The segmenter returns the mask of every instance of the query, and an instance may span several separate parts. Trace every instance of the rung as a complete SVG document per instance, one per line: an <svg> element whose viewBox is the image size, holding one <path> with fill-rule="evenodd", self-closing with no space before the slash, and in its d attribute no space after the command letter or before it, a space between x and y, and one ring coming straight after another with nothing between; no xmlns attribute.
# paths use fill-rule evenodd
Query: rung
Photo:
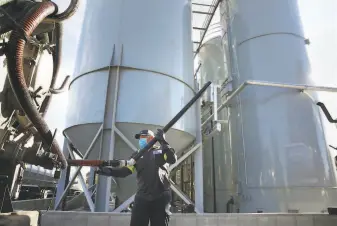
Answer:
<svg viewBox="0 0 337 226"><path fill-rule="evenodd" d="M193 27L193 29L197 30L201 30L205 31L207 29L198 27Z"/></svg>
<svg viewBox="0 0 337 226"><path fill-rule="evenodd" d="M192 13L200 14L213 15L213 13L208 12L196 11L192 11Z"/></svg>
<svg viewBox="0 0 337 226"><path fill-rule="evenodd" d="M211 7L215 7L212 5L205 4L199 3L192 3L192 5L202 6Z"/></svg>

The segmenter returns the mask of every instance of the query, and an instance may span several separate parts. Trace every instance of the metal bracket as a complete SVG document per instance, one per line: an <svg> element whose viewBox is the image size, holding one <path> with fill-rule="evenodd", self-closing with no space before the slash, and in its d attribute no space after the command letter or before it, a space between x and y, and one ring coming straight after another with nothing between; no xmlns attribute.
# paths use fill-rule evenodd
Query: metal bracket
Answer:
<svg viewBox="0 0 337 226"><path fill-rule="evenodd" d="M94 212L94 204L91 198L91 195L86 185L85 181L81 172L80 170L78 174L80 184L83 189L84 194L87 202L89 206L91 212ZM75 156L71 147L69 143L68 141L67 146L69 150L69 153L72 159L75 159Z"/></svg>
<svg viewBox="0 0 337 226"><path fill-rule="evenodd" d="M82 166L81 166L77 168L73 176L69 182L67 186L64 190L59 200L56 201L54 208L54 210L57 210L63 200L66 196L68 191L74 182L81 170ZM83 157L83 159L86 159L90 154L97 140L103 129L103 123L98 130L96 134L91 143L87 149Z"/></svg>

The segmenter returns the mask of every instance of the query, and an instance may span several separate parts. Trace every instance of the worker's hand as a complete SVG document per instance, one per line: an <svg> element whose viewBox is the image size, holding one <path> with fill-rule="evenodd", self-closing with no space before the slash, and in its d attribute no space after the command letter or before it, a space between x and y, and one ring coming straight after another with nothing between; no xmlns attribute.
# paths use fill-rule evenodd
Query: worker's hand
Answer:
<svg viewBox="0 0 337 226"><path fill-rule="evenodd" d="M158 141L158 142L162 144L163 143L167 143L165 137L164 131L161 129L157 129L157 131L156 136L155 136Z"/></svg>
<svg viewBox="0 0 337 226"><path fill-rule="evenodd" d="M96 174L101 175L105 175L106 173L104 169L104 167L98 167L95 171Z"/></svg>

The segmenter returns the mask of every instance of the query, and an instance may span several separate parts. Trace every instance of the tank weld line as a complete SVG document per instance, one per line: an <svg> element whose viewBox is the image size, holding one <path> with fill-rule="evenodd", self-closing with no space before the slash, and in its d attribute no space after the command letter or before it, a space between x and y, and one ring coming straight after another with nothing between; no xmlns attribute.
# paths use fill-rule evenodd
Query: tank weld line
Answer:
<svg viewBox="0 0 337 226"><path fill-rule="evenodd" d="M67 130L80 126L89 125L101 125L102 123L102 122L98 120L99 121L85 122L81 122L78 124L69 125L69 126L64 129L64 133ZM127 123L141 125L141 124L144 125L158 127L163 126L164 125L159 125L139 122L135 122L121 121L116 121L116 123L114 124L121 123ZM196 136L191 132L189 132L187 131L182 129L178 129L173 127L172 130L176 130L182 132L187 133L194 137ZM108 128L110 127L102 129L103 130L110 130L113 128ZM118 126L117 129L119 129ZM193 140L192 143L194 142ZM189 145L191 145L190 143Z"/></svg>
<svg viewBox="0 0 337 226"><path fill-rule="evenodd" d="M103 67L93 70L89 71L79 75L71 81L69 85L69 90L72 85L74 81L85 75L86 75L97 72L102 71L108 70L114 68L118 68L118 67L122 69L137 70L147 72L151 72L151 73L163 75L169 77L178 81L184 84L189 88L192 90L193 94L196 94L196 91L193 89L194 88L182 80L178 78L168 74L161 72L148 69L138 68L127 66L115 65L112 65Z"/></svg>
<svg viewBox="0 0 337 226"><path fill-rule="evenodd" d="M278 35L289 35L299 38L306 40L306 38L300 35L294 33L288 32L275 32L271 33L268 33L255 36L247 39L237 44L239 45L236 46L239 46L246 42L250 41L251 40L267 36Z"/></svg>

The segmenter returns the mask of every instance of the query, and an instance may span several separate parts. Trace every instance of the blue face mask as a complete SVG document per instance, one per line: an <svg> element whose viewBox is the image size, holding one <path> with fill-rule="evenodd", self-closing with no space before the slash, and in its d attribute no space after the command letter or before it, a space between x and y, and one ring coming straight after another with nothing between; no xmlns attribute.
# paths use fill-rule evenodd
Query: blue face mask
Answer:
<svg viewBox="0 0 337 226"><path fill-rule="evenodd" d="M139 139L139 145L140 149L143 149L147 144L147 139L146 138L143 138Z"/></svg>

